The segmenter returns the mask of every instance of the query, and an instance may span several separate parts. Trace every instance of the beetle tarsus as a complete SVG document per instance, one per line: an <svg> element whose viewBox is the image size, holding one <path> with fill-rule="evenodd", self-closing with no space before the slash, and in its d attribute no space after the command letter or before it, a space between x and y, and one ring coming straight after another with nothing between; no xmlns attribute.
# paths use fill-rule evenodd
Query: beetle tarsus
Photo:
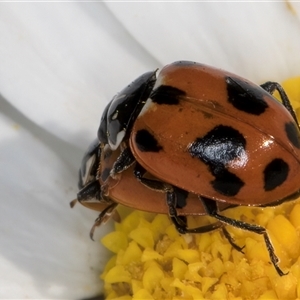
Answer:
<svg viewBox="0 0 300 300"><path fill-rule="evenodd" d="M272 95L275 91L277 91L281 97L282 103L285 107L290 113L297 124L299 126L298 120L294 110L286 93L283 88L279 83L275 82L268 81L261 85L261 87Z"/></svg>
<svg viewBox="0 0 300 300"><path fill-rule="evenodd" d="M119 204L115 203L113 203L107 207L100 213L98 217L95 221L90 231L90 237L94 242L93 234L94 236L94 232L97 226L98 228L101 224L106 222L110 217L114 210L117 206Z"/></svg>
<svg viewBox="0 0 300 300"><path fill-rule="evenodd" d="M281 276L287 275L289 272L284 273L280 268L278 265L279 259L276 255L275 252L274 248L266 231L263 234L263 235L267 249L269 253L271 260L278 274Z"/></svg>

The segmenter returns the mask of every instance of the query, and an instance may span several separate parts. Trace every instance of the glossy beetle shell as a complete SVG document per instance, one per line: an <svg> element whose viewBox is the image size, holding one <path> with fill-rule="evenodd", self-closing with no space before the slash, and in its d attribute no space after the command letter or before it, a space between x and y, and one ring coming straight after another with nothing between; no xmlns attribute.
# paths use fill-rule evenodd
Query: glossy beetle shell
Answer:
<svg viewBox="0 0 300 300"><path fill-rule="evenodd" d="M130 138L130 147L136 160L148 171L156 177L190 192L218 201L239 205L261 205L273 203L299 191L300 153L299 129L293 118L283 105L262 88L245 79L231 73L200 64L187 62L177 62L162 69L151 94L140 114L134 123Z"/></svg>

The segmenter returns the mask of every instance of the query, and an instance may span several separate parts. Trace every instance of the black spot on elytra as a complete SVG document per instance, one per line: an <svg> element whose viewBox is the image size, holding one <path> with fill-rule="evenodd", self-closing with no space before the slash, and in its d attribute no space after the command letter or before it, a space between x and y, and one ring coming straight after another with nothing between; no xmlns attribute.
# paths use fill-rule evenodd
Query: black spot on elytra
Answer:
<svg viewBox="0 0 300 300"><path fill-rule="evenodd" d="M218 192L224 195L231 196L236 195L244 184L244 182L234 174L230 172L226 169L228 163L233 160L242 156L245 151L246 141L243 135L235 129L231 127L222 125L218 125L206 134L204 137L198 138L193 142L189 149L189 151L192 157L196 157L206 164L209 168L210 172L215 176L215 180L211 182L213 188Z"/></svg>
<svg viewBox="0 0 300 300"><path fill-rule="evenodd" d="M265 112L268 107L268 105L263 97L266 93L262 88L253 86L246 82L238 78L226 77L228 100L236 109L244 112L255 115L259 115Z"/></svg>
<svg viewBox="0 0 300 300"><path fill-rule="evenodd" d="M190 154L194 157L198 158L208 165L214 169L220 167L222 168L228 163L234 159L240 157L243 153L245 149L246 141L244 137L240 132L235 129L231 127L222 125L218 125L208 132L204 137L198 138L193 142L189 149Z"/></svg>
<svg viewBox="0 0 300 300"><path fill-rule="evenodd" d="M299 149L300 147L300 141L299 130L297 126L294 122L290 122L285 124L285 129L287 136L289 140L293 145Z"/></svg>
<svg viewBox="0 0 300 300"><path fill-rule="evenodd" d="M211 182L212 186L215 190L221 194L228 196L235 196L243 186L244 182L237 176L226 169L224 168L223 170L219 170L217 174L215 174L216 179Z"/></svg>
<svg viewBox="0 0 300 300"><path fill-rule="evenodd" d="M160 104L173 105L177 105L179 102L181 97L185 96L186 94L185 92L181 90L174 87L165 85L162 85L157 88L151 93L150 97L154 103Z"/></svg>
<svg viewBox="0 0 300 300"><path fill-rule="evenodd" d="M163 148L162 147L155 138L148 130L144 129L140 130L138 130L136 134L135 141L136 144L138 149L143 152L157 152L161 150Z"/></svg>
<svg viewBox="0 0 300 300"><path fill-rule="evenodd" d="M272 160L266 167L264 171L264 187L265 191L270 191L281 185L287 178L289 171L289 167L287 163L283 160L279 158L275 158L277 159Z"/></svg>

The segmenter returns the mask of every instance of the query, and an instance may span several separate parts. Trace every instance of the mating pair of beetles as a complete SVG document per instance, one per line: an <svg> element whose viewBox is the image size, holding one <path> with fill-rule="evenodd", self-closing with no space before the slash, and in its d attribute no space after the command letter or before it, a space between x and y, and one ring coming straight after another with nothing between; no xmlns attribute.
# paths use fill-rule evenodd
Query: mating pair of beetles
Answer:
<svg viewBox="0 0 300 300"><path fill-rule="evenodd" d="M83 158L79 176L79 192L76 200L85 206L101 212L91 230L91 238L95 228L110 217L118 204L149 212L168 214L179 233L201 233L222 228L229 241L236 249L240 250L223 226L229 225L263 235L270 258L279 275L285 274L278 266L278 259L265 228L226 217L220 213L227 208L237 206L275 206L285 201L297 198L300 193L300 142L299 125L295 113L283 88L277 82L267 82L259 86L234 74L195 62L179 61L164 67L156 78L157 70L143 74L114 97L104 110L98 132L98 139L92 144ZM196 228L188 228L186 217L189 215L199 216L208 215L216 219L215 223ZM276 100L272 95L277 89L282 101Z"/></svg>

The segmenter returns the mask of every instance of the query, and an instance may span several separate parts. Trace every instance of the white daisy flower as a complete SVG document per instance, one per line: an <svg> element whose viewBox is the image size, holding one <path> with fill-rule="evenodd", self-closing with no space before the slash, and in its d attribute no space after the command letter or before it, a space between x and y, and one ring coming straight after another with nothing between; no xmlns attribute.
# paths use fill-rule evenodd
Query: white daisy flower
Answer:
<svg viewBox="0 0 300 300"><path fill-rule="evenodd" d="M0 298L11 299L82 299L98 294L102 288L99 275L109 255L100 244L91 242L89 238L89 230L97 214L78 205L72 211L68 203L76 197L78 170L83 153L91 141L95 138L102 111L113 95L141 74L177 60L192 60L225 69L259 83L269 80L277 82L300 74L300 4L292 2L238 3L222 2L164 2L160 3L150 2L137 3L131 2L32 2L0 3L0 119L1 219L0 268L1 272L0 289ZM104 235L110 228L109 224L97 229L96 238Z"/></svg>

